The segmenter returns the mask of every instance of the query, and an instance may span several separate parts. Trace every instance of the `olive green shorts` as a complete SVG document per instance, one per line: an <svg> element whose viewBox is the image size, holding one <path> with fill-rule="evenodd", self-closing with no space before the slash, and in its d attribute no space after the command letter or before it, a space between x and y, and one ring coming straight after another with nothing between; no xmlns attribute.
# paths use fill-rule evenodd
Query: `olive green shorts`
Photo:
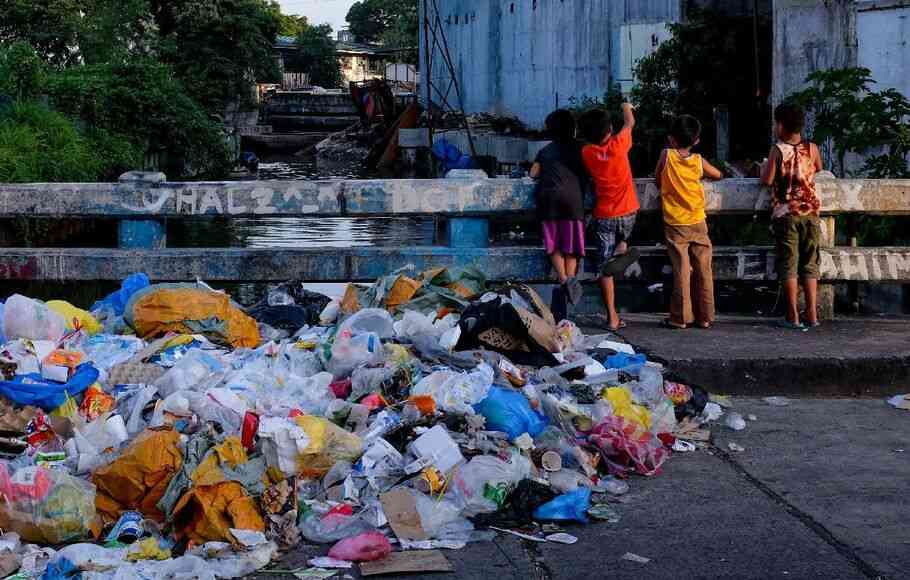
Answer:
<svg viewBox="0 0 910 580"><path fill-rule="evenodd" d="M797 278L819 278L819 252L821 239L820 220L817 216L788 216L773 220L773 229L776 242L778 280L785 280Z"/></svg>

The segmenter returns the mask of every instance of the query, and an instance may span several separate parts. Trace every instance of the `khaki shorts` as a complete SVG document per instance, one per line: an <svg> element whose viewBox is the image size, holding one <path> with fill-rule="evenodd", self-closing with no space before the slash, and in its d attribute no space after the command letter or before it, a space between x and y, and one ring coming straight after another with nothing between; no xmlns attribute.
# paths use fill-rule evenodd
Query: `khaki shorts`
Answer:
<svg viewBox="0 0 910 580"><path fill-rule="evenodd" d="M817 216L787 216L773 220L773 229L776 242L777 273L779 281L797 278L819 278L819 253L821 237L820 220Z"/></svg>

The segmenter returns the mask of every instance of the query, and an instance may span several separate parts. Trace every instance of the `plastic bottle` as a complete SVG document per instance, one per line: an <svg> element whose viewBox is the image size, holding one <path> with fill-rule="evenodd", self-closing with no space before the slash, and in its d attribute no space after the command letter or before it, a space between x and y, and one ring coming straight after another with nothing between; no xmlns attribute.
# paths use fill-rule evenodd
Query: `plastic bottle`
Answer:
<svg viewBox="0 0 910 580"><path fill-rule="evenodd" d="M384 410L378 414L367 430L361 436L361 440L366 444L376 439L384 436L398 427L402 421L400 416L396 413L388 410Z"/></svg>

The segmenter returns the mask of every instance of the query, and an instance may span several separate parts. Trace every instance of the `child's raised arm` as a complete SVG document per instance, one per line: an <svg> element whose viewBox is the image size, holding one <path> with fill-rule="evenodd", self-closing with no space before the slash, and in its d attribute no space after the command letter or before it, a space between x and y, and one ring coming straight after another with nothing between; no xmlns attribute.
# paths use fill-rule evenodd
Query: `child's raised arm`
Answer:
<svg viewBox="0 0 910 580"><path fill-rule="evenodd" d="M634 113L634 107L631 103L625 102L627 103L623 103L622 108L624 120L624 129L633 129L636 123Z"/></svg>
<svg viewBox="0 0 910 580"><path fill-rule="evenodd" d="M655 170L655 180L658 192L660 192L662 187L662 174L666 166L668 154L668 150L664 149L661 154Z"/></svg>
<svg viewBox="0 0 910 580"><path fill-rule="evenodd" d="M713 180L720 180L724 177L721 171L714 166L708 161L702 157L703 175L704 177Z"/></svg>
<svg viewBox="0 0 910 580"><path fill-rule="evenodd" d="M765 165L762 170L760 181L761 184L769 187L773 185L776 179L777 167L780 160L780 153L778 147L772 147Z"/></svg>

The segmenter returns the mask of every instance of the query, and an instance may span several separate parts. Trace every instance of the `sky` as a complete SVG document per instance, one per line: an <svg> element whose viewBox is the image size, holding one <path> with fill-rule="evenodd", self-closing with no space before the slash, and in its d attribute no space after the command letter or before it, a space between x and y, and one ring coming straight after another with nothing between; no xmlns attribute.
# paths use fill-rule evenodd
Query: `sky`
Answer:
<svg viewBox="0 0 910 580"><path fill-rule="evenodd" d="M279 0L283 12L287 14L299 14L307 17L310 22L315 24L330 23L334 31L346 26L345 17L350 7L356 0Z"/></svg>

